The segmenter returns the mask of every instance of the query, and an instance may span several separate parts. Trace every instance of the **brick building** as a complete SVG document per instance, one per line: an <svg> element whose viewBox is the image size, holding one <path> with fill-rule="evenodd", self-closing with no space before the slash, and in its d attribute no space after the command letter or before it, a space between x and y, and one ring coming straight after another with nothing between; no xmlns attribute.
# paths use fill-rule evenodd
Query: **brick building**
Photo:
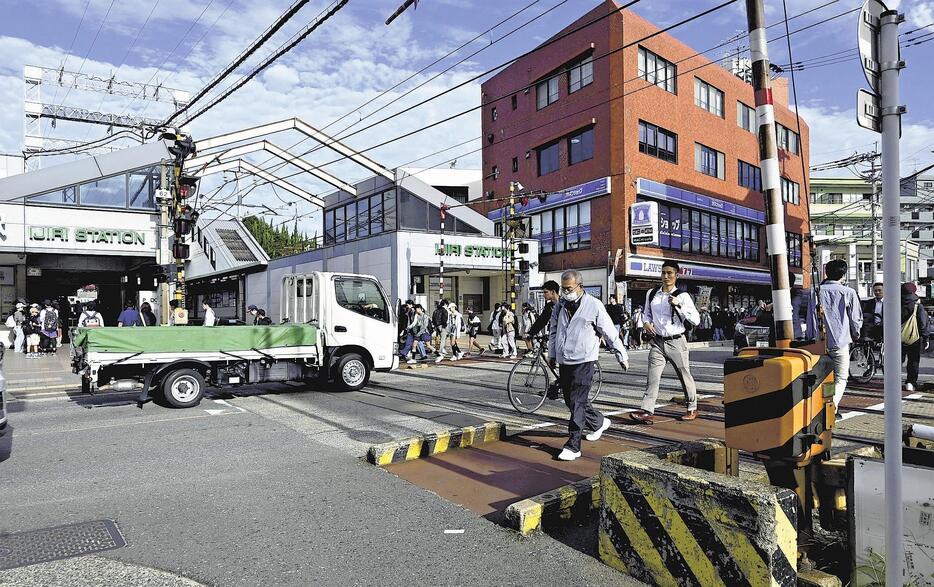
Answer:
<svg viewBox="0 0 934 587"><path fill-rule="evenodd" d="M666 33L641 41L659 28L637 15L607 0L557 34L556 39L608 13L614 14L550 44L546 43L482 84L484 197L474 205L496 222L511 181L519 181L527 192L541 190L549 194L543 203L534 197L518 211L527 216L533 237L540 241L540 269L550 280L569 267L582 270L592 293L607 297L612 273L634 303L642 304L647 289L657 284L661 260L668 257L682 262L683 284L697 294L709 293L718 305L749 306L754 300L771 298L766 249L753 91L749 84ZM788 89L784 79L777 79L773 87L789 254L799 285L809 286L807 244L802 236L809 234L807 205L808 127L801 120L801 137L794 114L788 107ZM654 244L632 245L630 208L643 200L654 215L658 237Z"/></svg>

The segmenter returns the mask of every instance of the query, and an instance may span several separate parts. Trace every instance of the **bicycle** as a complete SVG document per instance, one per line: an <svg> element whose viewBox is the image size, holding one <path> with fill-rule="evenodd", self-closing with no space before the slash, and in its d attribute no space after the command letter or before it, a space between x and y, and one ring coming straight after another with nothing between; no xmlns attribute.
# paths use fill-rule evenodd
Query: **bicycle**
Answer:
<svg viewBox="0 0 934 587"><path fill-rule="evenodd" d="M862 384L870 382L875 375L878 369L881 373L883 369L883 362L884 344L876 341L871 338L861 338L859 341L855 342L850 353L850 365L849 369L850 379Z"/></svg>
<svg viewBox="0 0 934 587"><path fill-rule="evenodd" d="M541 407L546 399L558 399L560 392L558 388L558 372L549 365L547 354L547 337L542 336L533 338L538 345L533 352L528 353L514 365L510 372L507 382L507 392L510 402L517 411L528 414L533 413ZM601 392L602 384L602 372L599 361L597 360L589 397L590 402L594 402Z"/></svg>

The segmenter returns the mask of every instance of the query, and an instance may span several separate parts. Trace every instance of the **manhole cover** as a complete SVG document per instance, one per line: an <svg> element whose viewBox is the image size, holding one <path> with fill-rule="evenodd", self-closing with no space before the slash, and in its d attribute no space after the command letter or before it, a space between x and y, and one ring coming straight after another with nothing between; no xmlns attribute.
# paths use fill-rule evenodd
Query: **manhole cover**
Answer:
<svg viewBox="0 0 934 587"><path fill-rule="evenodd" d="M98 520L75 524L35 530L0 536L0 570L9 569L45 562L57 560L120 548L126 546L126 541L113 520Z"/></svg>

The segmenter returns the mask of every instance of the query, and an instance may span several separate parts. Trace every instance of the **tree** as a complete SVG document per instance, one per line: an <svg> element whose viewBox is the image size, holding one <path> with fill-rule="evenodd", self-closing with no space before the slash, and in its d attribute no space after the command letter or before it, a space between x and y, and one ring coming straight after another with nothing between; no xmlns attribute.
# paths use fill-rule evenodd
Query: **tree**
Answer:
<svg viewBox="0 0 934 587"><path fill-rule="evenodd" d="M310 240L307 235L299 231L297 218L290 232L288 225L283 223L276 227L270 222L255 216L251 216L243 220L244 224L267 254L273 259L302 252L316 248L316 237Z"/></svg>

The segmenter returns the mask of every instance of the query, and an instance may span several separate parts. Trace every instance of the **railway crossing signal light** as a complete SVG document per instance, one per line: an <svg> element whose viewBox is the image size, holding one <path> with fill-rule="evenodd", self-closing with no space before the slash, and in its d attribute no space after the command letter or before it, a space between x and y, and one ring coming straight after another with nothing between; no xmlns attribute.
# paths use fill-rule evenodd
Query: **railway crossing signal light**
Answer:
<svg viewBox="0 0 934 587"><path fill-rule="evenodd" d="M193 176L181 175L178 181L178 194L180 199L186 199L196 195L199 181L199 178Z"/></svg>
<svg viewBox="0 0 934 587"><path fill-rule="evenodd" d="M173 245L173 254L175 259L187 259L190 253L190 246L184 243L176 241Z"/></svg>

